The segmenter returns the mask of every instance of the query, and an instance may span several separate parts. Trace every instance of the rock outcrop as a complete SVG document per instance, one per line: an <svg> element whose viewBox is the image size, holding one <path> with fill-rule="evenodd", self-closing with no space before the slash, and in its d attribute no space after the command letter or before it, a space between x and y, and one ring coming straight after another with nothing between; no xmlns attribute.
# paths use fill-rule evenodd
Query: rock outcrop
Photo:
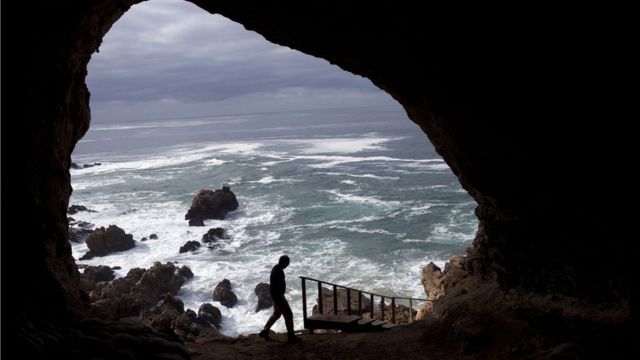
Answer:
<svg viewBox="0 0 640 360"><path fill-rule="evenodd" d="M267 309L273 306L273 301L270 292L270 285L265 283L260 283L255 287L254 291L258 299L258 303L255 311L257 312L263 309Z"/></svg>
<svg viewBox="0 0 640 360"><path fill-rule="evenodd" d="M124 230L114 225L110 225L107 229L103 227L98 228L86 238L86 243L90 251L82 258L89 258L95 256L104 256L114 252L128 250L136 246L132 234L126 234Z"/></svg>
<svg viewBox="0 0 640 360"><path fill-rule="evenodd" d="M152 308L166 294L175 296L184 282L193 277L191 270L185 266L179 268L170 263L164 264L157 262L148 270L137 268L131 269L125 277L116 279L109 283L98 284L94 290L89 294L92 306L102 318L114 320L121 317L138 316L140 312Z"/></svg>
<svg viewBox="0 0 640 360"><path fill-rule="evenodd" d="M228 279L224 279L219 283L217 284L214 290L213 295L213 300L218 301L224 306L231 308L236 304L238 300L236 294L230 289L232 289L230 281Z"/></svg>
<svg viewBox="0 0 640 360"><path fill-rule="evenodd" d="M198 313L198 317L197 321L204 327L212 327L219 330L222 319L222 314L218 308L209 303L205 303L200 306Z"/></svg>
<svg viewBox="0 0 640 360"><path fill-rule="evenodd" d="M194 224L200 224L200 220L209 219L216 219L221 220L225 218L228 212L232 211L237 209L239 205L235 195L228 186L223 186L222 189L218 189L214 191L210 190L201 190L193 199L191 207L185 215L185 220L190 220L190 226L194 221ZM191 225L194 226L201 226L199 225Z"/></svg>

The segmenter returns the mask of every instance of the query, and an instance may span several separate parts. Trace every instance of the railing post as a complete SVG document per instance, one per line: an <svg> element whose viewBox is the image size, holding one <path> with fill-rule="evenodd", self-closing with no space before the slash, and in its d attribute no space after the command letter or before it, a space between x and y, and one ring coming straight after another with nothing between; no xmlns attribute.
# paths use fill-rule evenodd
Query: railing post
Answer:
<svg viewBox="0 0 640 360"><path fill-rule="evenodd" d="M337 287L334 283L333 285L333 311L334 315L337 315Z"/></svg>
<svg viewBox="0 0 640 360"><path fill-rule="evenodd" d="M370 308L371 318L373 321L374 317L374 296L372 292L370 295Z"/></svg>
<svg viewBox="0 0 640 360"><path fill-rule="evenodd" d="M395 297L392 297L391 300L391 322L395 324Z"/></svg>
<svg viewBox="0 0 640 360"><path fill-rule="evenodd" d="M358 315L362 316L362 291L358 291Z"/></svg>
<svg viewBox="0 0 640 360"><path fill-rule="evenodd" d="M409 311L410 321L408 322L412 323L413 322L412 307L412 300L410 297L409 302Z"/></svg>
<svg viewBox="0 0 640 360"><path fill-rule="evenodd" d="M347 315L351 315L351 303L350 290L351 289L347 288Z"/></svg>
<svg viewBox="0 0 640 360"><path fill-rule="evenodd" d="M323 314L323 299L322 286L322 282L320 281L318 281L318 300L319 314Z"/></svg>
<svg viewBox="0 0 640 360"><path fill-rule="evenodd" d="M306 290L306 280L305 278L301 278L302 299L303 303L303 321L306 325L307 315L307 309Z"/></svg>
<svg viewBox="0 0 640 360"><path fill-rule="evenodd" d="M381 320L384 321L384 312L385 314L384 305L385 305L384 302L384 298L385 300L384 296L381 296Z"/></svg>

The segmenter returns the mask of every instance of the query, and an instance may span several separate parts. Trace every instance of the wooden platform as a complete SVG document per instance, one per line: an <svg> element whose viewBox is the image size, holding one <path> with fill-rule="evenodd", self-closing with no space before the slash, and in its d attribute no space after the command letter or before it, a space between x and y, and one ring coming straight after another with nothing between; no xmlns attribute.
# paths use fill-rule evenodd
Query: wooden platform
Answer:
<svg viewBox="0 0 640 360"><path fill-rule="evenodd" d="M349 315L319 314L308 317L305 321L305 327L311 331L318 329L339 330L347 332L363 332L380 331L388 329L395 326L384 321L368 319L362 319L362 317L354 315Z"/></svg>

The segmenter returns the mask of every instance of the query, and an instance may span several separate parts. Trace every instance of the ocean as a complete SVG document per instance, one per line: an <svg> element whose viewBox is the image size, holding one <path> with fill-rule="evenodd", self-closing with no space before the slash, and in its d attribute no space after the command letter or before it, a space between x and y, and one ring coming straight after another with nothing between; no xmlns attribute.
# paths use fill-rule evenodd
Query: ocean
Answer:
<svg viewBox="0 0 640 360"><path fill-rule="evenodd" d="M377 293L425 298L421 282L421 268L431 261L442 267L451 256L464 254L476 232L475 202L464 190L418 126L412 123L400 107L368 107L131 121L94 123L72 153L72 161L79 164L99 162L99 166L71 170L73 192L69 203L87 206L97 212L79 212L71 217L100 226L117 225L134 236L137 245L131 250L77 262L78 264L120 266L115 275L121 278L133 267L150 268L154 262L173 262L190 267L195 276L184 285L178 295L187 307L197 311L201 303L210 302L221 310L223 317L221 332L229 337L259 332L271 314L271 309L254 312L258 300L253 290L259 282L268 282L271 268L282 254L290 255L291 264L285 271L287 278L287 295L293 311L295 328L302 329L301 275ZM201 189L217 189L228 184L241 205L224 220L205 220L205 227L189 227L184 218L194 195ZM202 235L215 226L224 228L229 236L216 250L204 246L195 252L179 253L179 248L188 241L201 239ZM225 278L230 280L239 301L235 307L227 308L212 300L213 287ZM72 243L73 257L78 260L88 249L84 243ZM272 329L278 332L285 332L284 321L280 320ZM308 294L309 310L315 302L316 290ZM157 240L139 241L153 233L159 235Z"/></svg>

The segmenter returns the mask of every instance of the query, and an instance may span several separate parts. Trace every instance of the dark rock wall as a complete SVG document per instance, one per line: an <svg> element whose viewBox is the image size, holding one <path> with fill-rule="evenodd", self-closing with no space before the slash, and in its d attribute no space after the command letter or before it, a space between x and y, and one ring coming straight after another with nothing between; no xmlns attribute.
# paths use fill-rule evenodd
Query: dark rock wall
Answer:
<svg viewBox="0 0 640 360"><path fill-rule="evenodd" d="M595 117L599 97L605 89L598 88L595 60L584 51L586 39L599 50L600 43L577 24L578 32L565 31L561 25L566 18L559 11L533 13L495 9L446 11L414 2L367 3L331 1L307 2L295 1L193 0L195 4L208 11L219 13L263 35L270 41L323 58L355 74L365 76L403 105L409 117L423 129L433 144L477 202L480 227L469 256L470 270L481 276L496 278L506 287L524 286L540 292L559 291L596 300L628 296L628 239L611 239L610 230L616 224L611 195L604 191L615 183L607 173L593 170L595 166L609 157L600 139L607 137L606 126L587 126L586 117ZM22 157L12 165L16 187L11 189L22 201L13 205L20 216L16 224L30 230L19 242L31 254L23 265L35 271L31 281L20 284L17 304L25 315L52 318L69 316L68 307L81 315L88 308L77 287L79 276L69 248L66 213L70 192L70 156L75 144L89 128L89 94L85 82L87 64L109 28L137 0L73 1L34 1L17 6L13 14L22 26L14 32L11 69L21 77L11 89L16 111L12 122L21 141ZM595 266L605 252L608 261L621 264L619 268Z"/></svg>

